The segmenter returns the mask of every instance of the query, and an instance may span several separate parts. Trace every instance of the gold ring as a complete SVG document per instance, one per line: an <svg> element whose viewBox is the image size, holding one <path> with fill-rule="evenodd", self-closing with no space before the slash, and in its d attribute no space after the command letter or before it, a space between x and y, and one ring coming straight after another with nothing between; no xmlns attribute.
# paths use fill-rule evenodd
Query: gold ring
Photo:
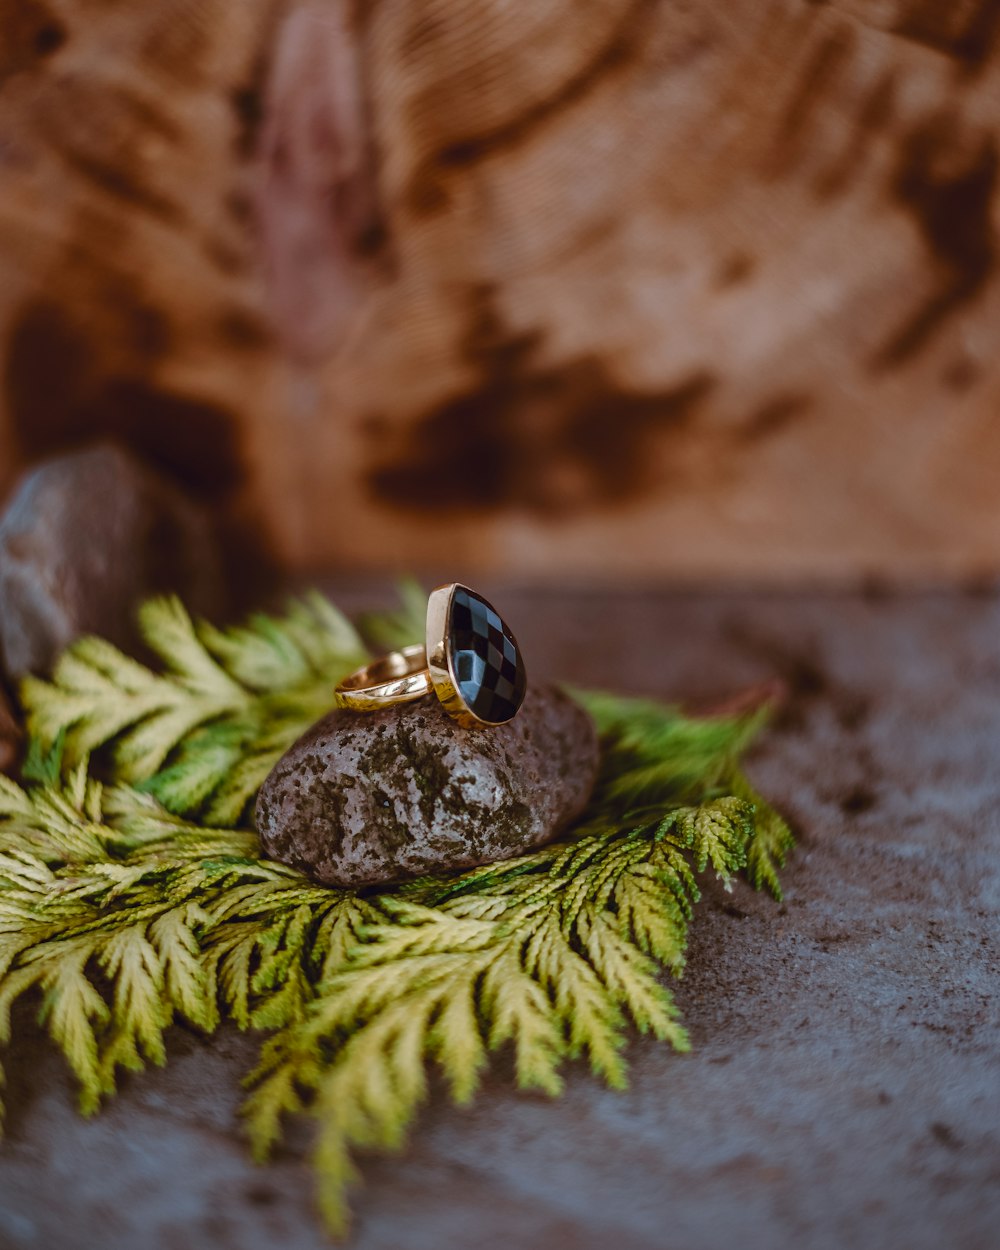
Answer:
<svg viewBox="0 0 1000 1250"><path fill-rule="evenodd" d="M417 644L392 653L360 668L339 683L334 693L337 706L363 710L375 710L394 704L418 699L430 693L432 686L424 644Z"/></svg>
<svg viewBox="0 0 1000 1250"><path fill-rule="evenodd" d="M359 669L340 682L335 691L335 706L364 712L416 700L433 692L450 715L463 726L497 726L513 719L526 694L526 671L514 634L490 603L467 587L454 583L436 588L428 598L425 641L391 653Z"/></svg>

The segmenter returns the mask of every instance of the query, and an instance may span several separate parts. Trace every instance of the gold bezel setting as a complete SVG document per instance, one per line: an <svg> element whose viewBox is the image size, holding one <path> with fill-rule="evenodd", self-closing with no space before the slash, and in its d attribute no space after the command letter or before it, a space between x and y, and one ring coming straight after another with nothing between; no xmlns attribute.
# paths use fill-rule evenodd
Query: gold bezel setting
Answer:
<svg viewBox="0 0 1000 1250"><path fill-rule="evenodd" d="M426 622L426 658L434 691L445 710L462 726L469 728L488 724L476 716L469 708L459 692L453 669L449 638L452 601L458 582L439 587L432 591L428 599Z"/></svg>
<svg viewBox="0 0 1000 1250"><path fill-rule="evenodd" d="M452 617L456 592L461 591L489 610L501 624L505 635L517 651L516 641L494 608L476 592L460 583L450 583L437 588L429 595L426 620L426 647L427 663L435 693L448 714L465 727L493 727L510 722L521 704L519 699L510 715L500 720L488 720L476 714L463 696L460 683L455 671L455 657L451 643L453 628Z"/></svg>

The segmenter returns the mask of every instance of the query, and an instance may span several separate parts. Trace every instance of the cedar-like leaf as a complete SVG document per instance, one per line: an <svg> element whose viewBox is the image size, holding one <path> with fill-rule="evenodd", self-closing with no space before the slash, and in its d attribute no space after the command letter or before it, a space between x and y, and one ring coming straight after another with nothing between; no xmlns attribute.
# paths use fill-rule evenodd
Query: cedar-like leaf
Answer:
<svg viewBox="0 0 1000 1250"><path fill-rule="evenodd" d="M26 787L0 776L0 1047L10 1039L12 1004L31 993L40 1000L40 1021L78 1076L82 1110L89 1112L114 1091L116 1072L165 1060L164 1031L178 1018L211 1033L223 1019L268 1032L244 1108L255 1155L265 1158L290 1114L315 1115L321 1207L332 1231L346 1230L357 1149L398 1149L428 1092L428 1067L438 1065L456 1102L470 1100L494 1050L510 1051L518 1086L559 1094L564 1062L578 1055L614 1088L624 1084L631 1026L683 1051L689 1044L662 976L680 974L701 871L712 871L728 885L739 870L780 897L777 872L792 842L787 826L743 776L738 759L762 723L761 715L696 720L651 702L582 693L602 732L600 781L585 814L558 842L517 858L364 896L317 886L293 868L266 860L246 819L255 793L275 759L329 706L332 684L363 655L357 634L333 606L313 594L278 617L259 615L227 631L190 619L176 600L156 600L144 607L140 623L158 667L148 668L97 638L76 642L58 663L51 681L28 680L23 691L31 734ZM415 583L406 588L403 612L368 623L369 635L385 643L410 641L421 632L424 596Z"/></svg>
<svg viewBox="0 0 1000 1250"><path fill-rule="evenodd" d="M72 644L57 663L51 680L27 677L21 691L30 733L29 757L36 777L51 781L57 765L64 773L96 752L118 781L144 786L171 810L187 815L200 815L210 823L238 826L269 769L298 736L330 706L332 686L365 657L358 634L330 602L315 594L291 605L282 619L256 614L245 625L222 630L190 618L177 598L152 599L141 608L139 623L144 641L161 662L159 672L140 663L100 638L85 637Z"/></svg>

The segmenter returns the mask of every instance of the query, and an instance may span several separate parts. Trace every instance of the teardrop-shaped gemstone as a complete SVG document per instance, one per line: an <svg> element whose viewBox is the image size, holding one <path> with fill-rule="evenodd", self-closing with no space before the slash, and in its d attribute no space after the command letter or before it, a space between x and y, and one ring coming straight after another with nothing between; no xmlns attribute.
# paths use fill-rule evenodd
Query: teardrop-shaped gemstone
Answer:
<svg viewBox="0 0 1000 1250"><path fill-rule="evenodd" d="M453 592L448 627L448 638L453 676L462 699L473 714L481 720L493 724L503 723L513 718L524 699L526 688L526 671L516 640L510 630L490 603L465 587L458 585Z"/></svg>

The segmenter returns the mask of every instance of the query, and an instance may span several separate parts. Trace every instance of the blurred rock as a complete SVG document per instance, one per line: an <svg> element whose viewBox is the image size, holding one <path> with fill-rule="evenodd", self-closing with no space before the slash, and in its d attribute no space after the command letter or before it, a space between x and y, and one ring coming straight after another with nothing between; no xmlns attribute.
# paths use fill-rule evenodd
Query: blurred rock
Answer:
<svg viewBox="0 0 1000 1250"><path fill-rule="evenodd" d="M225 606L217 540L207 515L172 485L115 445L104 444L45 462L28 474L17 488L0 522L0 664L11 683L28 673L46 671L63 648L81 634L95 632L127 648L136 644L134 608L141 599L156 592L176 591L193 611L217 617Z"/></svg>
<svg viewBox="0 0 1000 1250"><path fill-rule="evenodd" d="M261 789L257 805L257 825L266 853L296 866L323 883L352 888L459 869L522 854L555 837L584 807L594 786L599 760L596 732L588 714L560 690L547 685L530 691L515 719L495 729L463 730L433 698L372 713L335 711L318 723L279 761Z"/></svg>
<svg viewBox="0 0 1000 1250"><path fill-rule="evenodd" d="M16 720L2 689L0 689L0 773L8 771L13 765L17 756L20 733Z"/></svg>

